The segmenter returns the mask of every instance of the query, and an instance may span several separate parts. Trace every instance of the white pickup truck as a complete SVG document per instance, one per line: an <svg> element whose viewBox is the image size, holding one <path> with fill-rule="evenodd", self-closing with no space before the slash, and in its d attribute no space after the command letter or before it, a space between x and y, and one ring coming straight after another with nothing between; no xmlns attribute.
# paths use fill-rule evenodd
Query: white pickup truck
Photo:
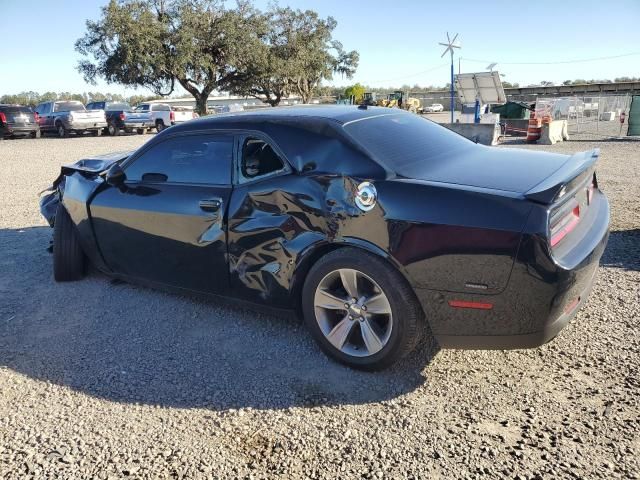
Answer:
<svg viewBox="0 0 640 480"><path fill-rule="evenodd" d="M150 112L152 117L153 122L158 132L173 125L187 121L197 117L197 114L191 109L187 107L173 107L168 104L156 103L142 103L135 107L134 112Z"/></svg>

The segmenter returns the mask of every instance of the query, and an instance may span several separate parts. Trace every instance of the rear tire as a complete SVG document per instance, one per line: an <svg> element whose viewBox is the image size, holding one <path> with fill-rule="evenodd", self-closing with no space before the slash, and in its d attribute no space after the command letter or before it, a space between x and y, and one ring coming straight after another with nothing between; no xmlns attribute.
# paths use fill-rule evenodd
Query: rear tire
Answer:
<svg viewBox="0 0 640 480"><path fill-rule="evenodd" d="M156 120L156 129L158 133L159 133L166 128L162 120L158 120L157 122Z"/></svg>
<svg viewBox="0 0 640 480"><path fill-rule="evenodd" d="M322 257L309 271L302 291L302 308L305 322L319 346L329 357L352 368L371 371L384 369L413 351L424 330L424 315L412 289L404 277L384 260L370 253L354 248L340 248ZM356 272L355 288L359 293L348 292L340 272ZM343 348L336 347L336 335L330 342L329 337L346 321L348 333L344 335ZM354 308L350 298L362 297ZM325 288L333 282L336 290ZM323 296L327 292L334 296ZM384 302L379 301L381 294ZM366 293L368 287L373 289ZM376 336L371 336L372 330Z"/></svg>
<svg viewBox="0 0 640 480"><path fill-rule="evenodd" d="M83 251L80 245L78 233L68 213L62 204L58 204L54 225L53 259L54 275L54 279L59 282L80 280L84 275L86 259Z"/></svg>
<svg viewBox="0 0 640 480"><path fill-rule="evenodd" d="M56 126L57 133L59 138L67 138L69 135L69 131L65 128L63 124L59 122Z"/></svg>
<svg viewBox="0 0 640 480"><path fill-rule="evenodd" d="M120 134L120 130L115 124L111 123L109 123L108 127L107 127L109 135L112 136L117 136Z"/></svg>
<svg viewBox="0 0 640 480"><path fill-rule="evenodd" d="M141 135L145 135L147 133L147 129L145 128L141 128L137 129L137 134Z"/></svg>

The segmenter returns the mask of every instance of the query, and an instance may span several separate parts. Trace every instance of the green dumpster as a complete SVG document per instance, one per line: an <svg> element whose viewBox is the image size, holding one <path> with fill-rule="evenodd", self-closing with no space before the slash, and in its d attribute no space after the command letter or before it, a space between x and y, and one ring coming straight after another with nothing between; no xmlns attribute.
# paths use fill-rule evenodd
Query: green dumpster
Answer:
<svg viewBox="0 0 640 480"><path fill-rule="evenodd" d="M629 110L628 121L628 129L627 136L640 136L640 96L637 95L632 97L631 106Z"/></svg>

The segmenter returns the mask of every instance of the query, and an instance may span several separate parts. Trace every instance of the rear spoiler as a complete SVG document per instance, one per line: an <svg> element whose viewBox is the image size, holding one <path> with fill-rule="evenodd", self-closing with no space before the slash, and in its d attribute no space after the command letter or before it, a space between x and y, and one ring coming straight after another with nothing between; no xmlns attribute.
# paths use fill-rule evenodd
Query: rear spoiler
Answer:
<svg viewBox="0 0 640 480"><path fill-rule="evenodd" d="M552 204L566 194L571 192L575 188L592 172L600 154L600 149L597 148L590 151L581 152L573 155L557 170L551 175L525 193L525 198L539 203L548 204Z"/></svg>

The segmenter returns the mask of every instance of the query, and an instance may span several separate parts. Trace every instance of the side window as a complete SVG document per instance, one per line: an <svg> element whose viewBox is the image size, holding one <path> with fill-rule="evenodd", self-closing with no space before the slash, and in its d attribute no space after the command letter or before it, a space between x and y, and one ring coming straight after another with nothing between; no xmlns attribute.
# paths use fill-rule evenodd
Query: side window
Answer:
<svg viewBox="0 0 640 480"><path fill-rule="evenodd" d="M263 140L257 138L249 137L244 141L242 149L242 156L240 166L240 174L241 180L248 181L281 171L285 168L284 163L278 155L268 143Z"/></svg>
<svg viewBox="0 0 640 480"><path fill-rule="evenodd" d="M124 168L128 181L212 184L217 185L227 185L231 183L231 170L233 155L233 136L217 136L190 135L171 138L152 147Z"/></svg>

